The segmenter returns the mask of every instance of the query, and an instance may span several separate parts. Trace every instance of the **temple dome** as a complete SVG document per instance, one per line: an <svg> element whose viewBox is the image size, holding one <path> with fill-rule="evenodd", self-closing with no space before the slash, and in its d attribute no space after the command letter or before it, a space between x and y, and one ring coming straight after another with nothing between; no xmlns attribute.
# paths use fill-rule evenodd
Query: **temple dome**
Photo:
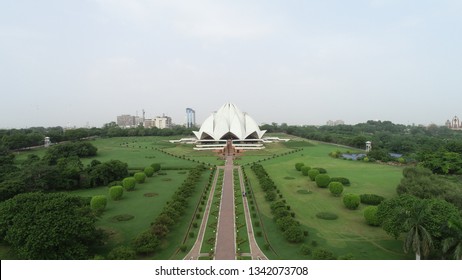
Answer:
<svg viewBox="0 0 462 280"><path fill-rule="evenodd" d="M193 132L199 140L225 140L232 139L236 140L259 139L263 136L266 131L264 130L260 130L256 122L248 115L242 112L233 104L229 103L224 105L217 111L211 114L203 123L199 131L195 131Z"/></svg>

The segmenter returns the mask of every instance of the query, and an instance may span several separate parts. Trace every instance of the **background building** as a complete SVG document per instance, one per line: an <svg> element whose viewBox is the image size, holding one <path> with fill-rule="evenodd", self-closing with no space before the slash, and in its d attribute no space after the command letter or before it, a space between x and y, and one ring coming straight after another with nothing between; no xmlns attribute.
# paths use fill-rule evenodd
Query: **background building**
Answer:
<svg viewBox="0 0 462 280"><path fill-rule="evenodd" d="M455 117L451 120L453 121L447 120L446 122L446 126L451 129L456 130L462 130L462 124L457 116L453 116Z"/></svg>
<svg viewBox="0 0 462 280"><path fill-rule="evenodd" d="M195 113L195 111L194 110L190 108L186 108L186 126L187 128L191 128L196 126Z"/></svg>
<svg viewBox="0 0 462 280"><path fill-rule="evenodd" d="M117 116L117 125L120 127L130 127L135 126L135 116L127 115L119 115L121 116Z"/></svg>
<svg viewBox="0 0 462 280"><path fill-rule="evenodd" d="M156 127L160 129L169 128L172 126L172 121L171 117L170 117L163 115L162 117L158 116L157 117L153 119L154 125Z"/></svg>

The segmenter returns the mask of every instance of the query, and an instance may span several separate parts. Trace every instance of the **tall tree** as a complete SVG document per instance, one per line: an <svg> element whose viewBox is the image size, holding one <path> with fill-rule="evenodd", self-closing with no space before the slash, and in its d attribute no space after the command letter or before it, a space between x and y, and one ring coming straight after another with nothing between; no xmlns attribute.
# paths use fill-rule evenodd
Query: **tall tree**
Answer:
<svg viewBox="0 0 462 280"><path fill-rule="evenodd" d="M425 257L429 255L432 245L432 237L428 231L425 227L425 218L428 214L428 207L424 200L416 200L412 208L404 212L405 218L404 223L404 227L407 232L404 244L404 248L405 254L412 250L416 256L416 260L420 260L422 255Z"/></svg>
<svg viewBox="0 0 462 280"><path fill-rule="evenodd" d="M450 255L453 259L458 260L462 260L462 221L460 220L450 220L448 223L449 228L452 232L450 236L443 240L443 253L446 254Z"/></svg>

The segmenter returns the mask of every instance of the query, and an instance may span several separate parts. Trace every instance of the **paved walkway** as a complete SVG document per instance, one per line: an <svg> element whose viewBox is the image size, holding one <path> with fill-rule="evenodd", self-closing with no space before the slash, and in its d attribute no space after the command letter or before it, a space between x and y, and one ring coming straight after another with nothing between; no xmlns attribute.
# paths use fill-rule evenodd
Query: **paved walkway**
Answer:
<svg viewBox="0 0 462 280"><path fill-rule="evenodd" d="M241 167L234 167L232 156L227 156L225 167L221 166L217 168L214 179L209 195L203 217L195 243L184 259L187 260L196 260L203 256L208 256L208 253L200 253L205 232L207 228L207 222L211 211L212 203L217 183L223 185L220 208L218 220L217 233L215 247L215 260L236 260L235 213L234 188L234 179L233 170L236 168L238 169L241 192L245 192L245 186ZM266 260L267 258L261 250L256 242L247 199L243 199L243 204L248 234L248 241L250 245L250 253L243 253L242 256L249 256L254 260ZM224 170L223 182L218 182L218 177L221 169Z"/></svg>
<svg viewBox="0 0 462 280"><path fill-rule="evenodd" d="M223 186L220 209L219 214L217 235L216 242L215 259L220 260L234 260L236 257L236 248L235 225L235 209L233 183L233 160L232 156L226 156L226 163L224 169Z"/></svg>

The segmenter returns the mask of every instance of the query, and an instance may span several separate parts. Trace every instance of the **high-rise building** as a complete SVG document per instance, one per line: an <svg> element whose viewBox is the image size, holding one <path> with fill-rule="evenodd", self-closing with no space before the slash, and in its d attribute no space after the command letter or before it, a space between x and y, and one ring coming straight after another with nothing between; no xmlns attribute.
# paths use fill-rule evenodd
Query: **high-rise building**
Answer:
<svg viewBox="0 0 462 280"><path fill-rule="evenodd" d="M186 108L186 126L187 128L191 128L196 126L195 113L195 111L194 110L190 108Z"/></svg>
<svg viewBox="0 0 462 280"><path fill-rule="evenodd" d="M157 117L153 119L154 125L156 127L160 129L169 128L172 126L172 121L171 117L170 117L163 115L162 117L158 116Z"/></svg>
<svg viewBox="0 0 462 280"><path fill-rule="evenodd" d="M117 125L120 127L131 127L135 125L135 117L130 115L119 115L121 116L117 116Z"/></svg>

